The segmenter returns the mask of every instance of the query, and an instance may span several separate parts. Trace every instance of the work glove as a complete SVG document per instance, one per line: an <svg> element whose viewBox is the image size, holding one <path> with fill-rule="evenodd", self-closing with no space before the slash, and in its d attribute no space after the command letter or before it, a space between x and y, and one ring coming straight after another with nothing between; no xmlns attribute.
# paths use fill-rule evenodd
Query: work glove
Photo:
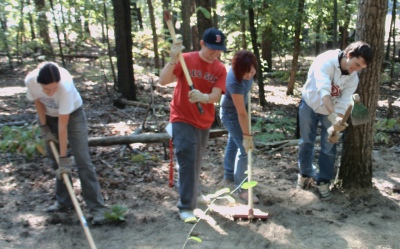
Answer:
<svg viewBox="0 0 400 249"><path fill-rule="evenodd" d="M179 53L181 53L183 49L185 49L186 48L182 45L182 41L177 41L172 44L170 54L170 63L172 64L176 64L179 60L179 56L178 58Z"/></svg>
<svg viewBox="0 0 400 249"><path fill-rule="evenodd" d="M55 143L58 143L58 140L50 130L49 126L47 125L42 125L44 126L40 126L41 133L42 137L46 142L47 143L49 143L51 141Z"/></svg>
<svg viewBox="0 0 400 249"><path fill-rule="evenodd" d="M71 173L72 168L73 164L73 158L67 157L59 157L59 166L57 170L56 171L56 175L58 179L62 179L62 174L66 173L66 174L70 175Z"/></svg>
<svg viewBox="0 0 400 249"><path fill-rule="evenodd" d="M335 131L333 126L332 126L330 127L329 127L327 131L328 133L328 142L333 144L337 143L340 139L341 137L341 133L336 131Z"/></svg>
<svg viewBox="0 0 400 249"><path fill-rule="evenodd" d="M246 152L246 154L249 150L253 150L254 149L254 145L253 138L251 135L243 135L243 139L242 144Z"/></svg>
<svg viewBox="0 0 400 249"><path fill-rule="evenodd" d="M209 101L209 96L208 94L204 94L199 91L200 90L194 89L190 91L189 90L188 97L189 95L189 100L191 103L195 103L199 102L204 103L208 103Z"/></svg>
<svg viewBox="0 0 400 249"><path fill-rule="evenodd" d="M328 115L328 119L331 123L335 131L340 132L344 130L348 125L345 121L343 125L341 123L343 120L343 118L338 116L336 113L330 113L332 114Z"/></svg>

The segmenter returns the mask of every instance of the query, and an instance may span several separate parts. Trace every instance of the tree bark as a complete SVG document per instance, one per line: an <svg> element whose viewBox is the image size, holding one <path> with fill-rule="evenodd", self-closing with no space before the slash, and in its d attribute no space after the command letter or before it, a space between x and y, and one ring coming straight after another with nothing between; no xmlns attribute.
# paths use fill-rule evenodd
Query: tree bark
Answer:
<svg viewBox="0 0 400 249"><path fill-rule="evenodd" d="M337 179L337 185L344 188L372 188L372 155L374 132L374 124L379 94L379 81L381 73L381 67L384 55L385 18L387 13L388 0L359 0L359 6L356 33L356 40L362 40L370 44L374 51L373 60L371 64L361 72L359 85L357 91L360 95L362 103L366 106L372 115L370 122L364 125L354 126L347 128L347 133L344 139L341 163Z"/></svg>
<svg viewBox="0 0 400 249"><path fill-rule="evenodd" d="M211 17L209 18L206 17L201 10L198 10L197 13L197 25L199 37L202 37L206 29L213 27L212 21ZM201 7L205 9L211 14L211 0L196 0L196 2L197 8Z"/></svg>
<svg viewBox="0 0 400 249"><path fill-rule="evenodd" d="M46 10L45 1L43 0L34 0L37 16L38 14L37 24L39 31L39 35L42 40L44 45L43 44L42 50L43 48L43 54L47 57L53 58L53 49L51 43L49 32L49 22L46 16Z"/></svg>
<svg viewBox="0 0 400 249"><path fill-rule="evenodd" d="M133 68L133 64L132 45L133 47L131 28L130 0L113 0L114 12L115 39L116 43L117 67L118 68L117 85L118 92L124 97L129 100L136 100L136 90L134 78Z"/></svg>
<svg viewBox="0 0 400 249"><path fill-rule="evenodd" d="M147 0L147 2L149 10L150 19L153 36L153 42L154 60L154 66L157 73L158 76L161 69L160 68L160 62L158 50L158 38L155 21L154 10L151 0Z"/></svg>
<svg viewBox="0 0 400 249"><path fill-rule="evenodd" d="M299 0L298 2L297 15L295 25L294 49L293 54L292 65L290 74L290 78L288 84L286 95L293 95L294 93L294 84L296 79L296 75L298 68L298 59L300 52L301 48L300 47L300 37L302 26L302 18L304 11L304 4L305 0Z"/></svg>

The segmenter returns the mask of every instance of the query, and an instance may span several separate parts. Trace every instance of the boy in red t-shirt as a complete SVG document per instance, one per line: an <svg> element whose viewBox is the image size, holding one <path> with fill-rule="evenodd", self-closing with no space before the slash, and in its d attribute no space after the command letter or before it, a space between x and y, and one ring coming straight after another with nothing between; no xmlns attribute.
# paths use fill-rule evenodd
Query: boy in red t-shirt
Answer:
<svg viewBox="0 0 400 249"><path fill-rule="evenodd" d="M170 105L171 110L170 119L172 126L172 137L175 149L175 153L179 167L179 184L178 189L180 197L178 204L179 211L181 219L187 222L196 222L196 218L192 212L197 206L197 197L200 192L199 187L199 178L201 169L202 157L207 145L210 128L213 122L215 115L214 103L218 102L222 94L225 90L226 70L224 66L218 59L222 51L227 51L224 44L225 36L220 30L213 28L209 28L204 33L203 37L200 41L201 51L184 53L183 56L195 89L190 91L190 89L178 57L181 52L184 48L180 41L173 44L171 48L171 57L170 61L163 69L160 74L160 84L165 85L177 81L173 98ZM200 114L196 103L200 102L205 114Z"/></svg>

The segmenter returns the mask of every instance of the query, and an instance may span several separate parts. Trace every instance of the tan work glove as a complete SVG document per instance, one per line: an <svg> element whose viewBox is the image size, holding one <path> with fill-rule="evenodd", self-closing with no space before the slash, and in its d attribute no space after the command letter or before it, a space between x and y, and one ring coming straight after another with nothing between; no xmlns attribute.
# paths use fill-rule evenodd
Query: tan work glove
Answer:
<svg viewBox="0 0 400 249"><path fill-rule="evenodd" d="M186 48L182 45L182 41L177 41L172 44L170 54L170 63L172 64L176 64L179 60L179 56L178 58L179 53L181 53L183 49L185 49Z"/></svg>
<svg viewBox="0 0 400 249"><path fill-rule="evenodd" d="M332 126L330 127L329 127L327 131L328 133L328 142L333 144L337 143L340 139L341 137L341 133L336 131L335 131L333 126Z"/></svg>
<svg viewBox="0 0 400 249"><path fill-rule="evenodd" d="M249 150L253 150L254 149L254 145L253 138L251 135L243 135L243 139L242 144L246 152L246 154Z"/></svg>
<svg viewBox="0 0 400 249"><path fill-rule="evenodd" d="M209 96L208 94L204 94L199 91L200 90L194 89L188 92L189 101L192 103L202 102L200 103L208 103L209 101Z"/></svg>
<svg viewBox="0 0 400 249"><path fill-rule="evenodd" d="M73 158L67 157L59 157L59 166L57 170L56 171L56 175L58 179L62 179L62 174L66 173L66 174L70 175L71 173L72 168L73 164Z"/></svg>
<svg viewBox="0 0 400 249"><path fill-rule="evenodd" d="M341 123L343 119L344 118L340 117L335 113L330 113L332 114L328 115L328 119L331 123L335 131L340 132L344 130L348 125L345 121L343 125Z"/></svg>
<svg viewBox="0 0 400 249"><path fill-rule="evenodd" d="M41 133L42 137L46 142L47 143L49 143L51 141L55 143L58 143L58 140L50 130L49 126L47 125L42 125L44 126L40 126Z"/></svg>

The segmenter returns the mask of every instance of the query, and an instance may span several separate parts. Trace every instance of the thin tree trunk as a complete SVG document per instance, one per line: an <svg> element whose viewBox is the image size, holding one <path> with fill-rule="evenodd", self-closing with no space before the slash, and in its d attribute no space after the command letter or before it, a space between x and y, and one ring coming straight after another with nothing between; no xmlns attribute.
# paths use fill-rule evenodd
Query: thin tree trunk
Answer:
<svg viewBox="0 0 400 249"><path fill-rule="evenodd" d="M45 0L34 0L36 9L37 16L37 24L39 31L39 35L43 42L44 46L42 47L43 51L43 54L47 57L53 58L53 50L50 38L49 31L49 22L47 18L46 13Z"/></svg>
<svg viewBox="0 0 400 249"><path fill-rule="evenodd" d="M117 79L114 66L112 59L112 54L110 41L109 36L108 24L108 19L107 10L105 2L103 2L104 23L106 32L105 33L105 39L107 43L108 56L113 79L114 90L118 91L117 86Z"/></svg>
<svg viewBox="0 0 400 249"><path fill-rule="evenodd" d="M298 2L297 15L295 26L294 48L293 55L291 72L290 73L290 78L288 84L286 95L293 95L294 93L294 85L296 78L296 74L298 70L298 60L301 48L300 47L300 38L302 23L302 18L304 10L304 4L305 0L299 0Z"/></svg>
<svg viewBox="0 0 400 249"><path fill-rule="evenodd" d="M53 0L49 0L53 16L54 25L57 37L58 44L59 46L60 54L63 66L66 67L65 59L63 54L63 50L60 37L59 30L57 23L57 21L55 17L55 12L53 2Z"/></svg>
<svg viewBox="0 0 400 249"><path fill-rule="evenodd" d="M347 132L344 138L341 163L337 179L337 185L344 188L372 188L372 155L374 132L374 124L379 94L379 81L381 74L381 66L383 61L384 53L385 20L387 12L388 0L360 0L359 5L356 35L356 40L361 40L370 44L374 51L372 63L360 73L360 80L357 91L361 98L362 103L366 106L372 115L371 122L364 125L354 126L347 128Z"/></svg>
<svg viewBox="0 0 400 249"><path fill-rule="evenodd" d="M158 50L158 37L155 23L154 10L151 0L147 0L147 2L149 10L150 19L153 36L153 42L154 60L154 66L157 73L155 74L159 75L160 69L160 62Z"/></svg>
<svg viewBox="0 0 400 249"><path fill-rule="evenodd" d="M241 8L241 14L242 18L240 19L241 35L241 48L243 49L247 49L246 32L246 17L245 19L246 10L243 8Z"/></svg>
<svg viewBox="0 0 400 249"><path fill-rule="evenodd" d="M191 7L192 9L192 5L191 1L182 1L182 20L181 24L182 38L183 46L185 47L184 52L191 51L192 45L191 35L190 18L192 14Z"/></svg>
<svg viewBox="0 0 400 249"><path fill-rule="evenodd" d="M265 98L265 94L263 78L262 74L263 74L260 56L260 54L257 42L257 34L255 26L254 10L253 7L254 5L253 0L250 0L249 3L250 3L248 11L249 17L249 23L251 36L251 40L255 56L256 56L258 65L257 72L257 80L259 88L259 104L263 107L267 106L267 102Z"/></svg>

